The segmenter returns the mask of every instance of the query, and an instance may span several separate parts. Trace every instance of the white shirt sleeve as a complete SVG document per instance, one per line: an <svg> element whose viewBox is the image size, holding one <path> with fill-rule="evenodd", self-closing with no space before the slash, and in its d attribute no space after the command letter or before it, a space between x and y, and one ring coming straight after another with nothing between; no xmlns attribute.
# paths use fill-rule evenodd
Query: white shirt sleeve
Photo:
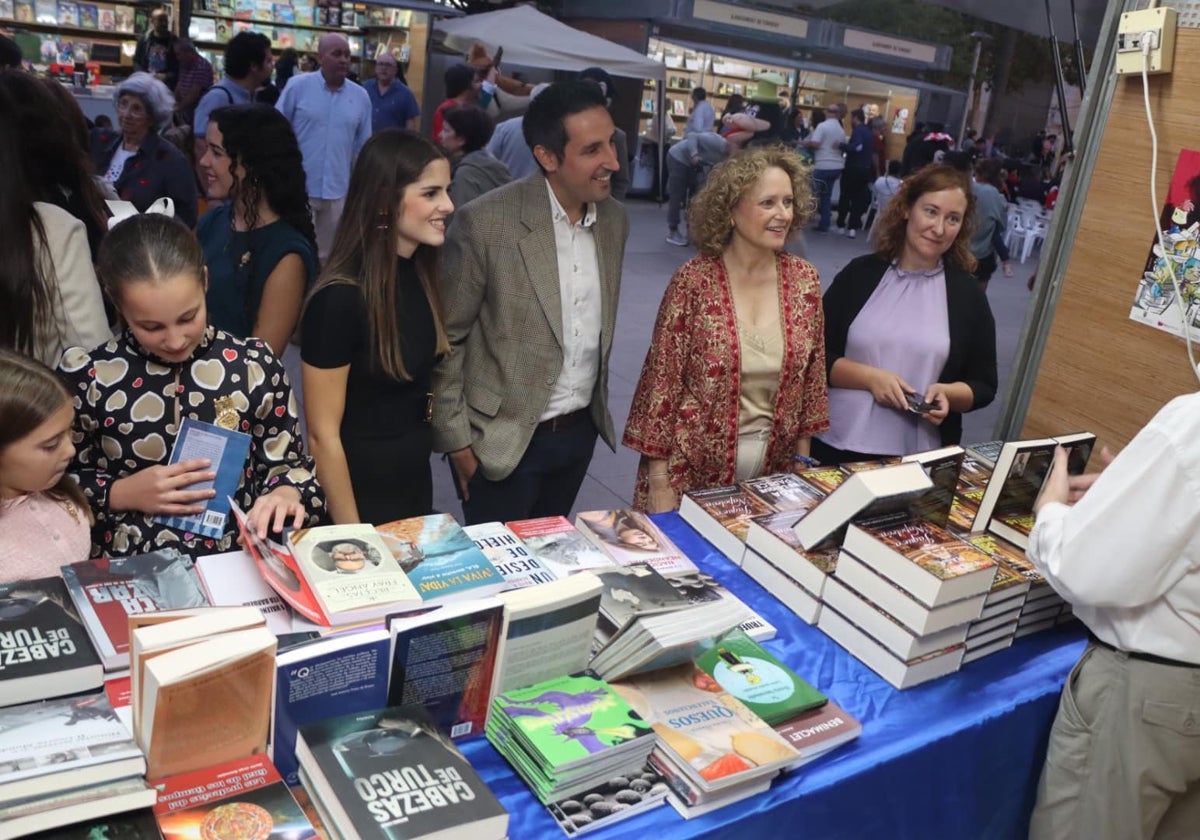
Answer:
<svg viewBox="0 0 1200 840"><path fill-rule="evenodd" d="M1186 574L1200 568L1200 474L1197 470L1200 452L1195 419L1195 396L1175 400L1148 424L1120 454L1076 505L1048 504L1039 513L1027 552L1030 560L1064 598L1074 604L1102 607L1136 608L1161 598Z"/></svg>

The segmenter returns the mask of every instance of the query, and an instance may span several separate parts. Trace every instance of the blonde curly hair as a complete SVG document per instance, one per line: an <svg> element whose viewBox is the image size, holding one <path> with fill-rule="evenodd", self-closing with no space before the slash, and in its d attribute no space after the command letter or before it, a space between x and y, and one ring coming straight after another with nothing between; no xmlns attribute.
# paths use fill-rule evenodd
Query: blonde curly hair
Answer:
<svg viewBox="0 0 1200 840"><path fill-rule="evenodd" d="M888 261L898 260L905 246L909 214L919 198L926 193L957 189L962 191L967 201L962 223L957 236L943 257L945 262L959 267L968 272L975 272L977 261L970 251L969 245L972 232L975 200L970 175L947 165L928 165L906 178L897 192L880 213L873 230L876 253Z"/></svg>
<svg viewBox="0 0 1200 840"><path fill-rule="evenodd" d="M692 200L688 215L689 235L701 253L710 256L720 255L729 243L733 230L732 210L769 167L780 168L790 177L793 191L793 216L788 235L805 226L812 216L814 205L811 183L811 169L795 151L782 145L753 148L738 152L715 167L698 195Z"/></svg>

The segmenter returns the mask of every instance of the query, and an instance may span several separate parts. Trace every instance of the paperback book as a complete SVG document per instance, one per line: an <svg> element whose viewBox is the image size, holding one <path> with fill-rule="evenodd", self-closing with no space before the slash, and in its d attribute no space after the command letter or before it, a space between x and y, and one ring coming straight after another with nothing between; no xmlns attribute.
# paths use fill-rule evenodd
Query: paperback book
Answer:
<svg viewBox="0 0 1200 840"><path fill-rule="evenodd" d="M453 738L482 733L487 718L495 676L502 652L501 643L504 619L504 604L497 599L490 598L444 605L415 617L394 616L389 619L392 642L392 661L387 706L422 705L442 730Z"/></svg>
<svg viewBox="0 0 1200 840"><path fill-rule="evenodd" d="M775 725L826 703L828 698L789 668L763 647L736 628L719 635L696 656L696 666L770 725Z"/></svg>
<svg viewBox="0 0 1200 840"><path fill-rule="evenodd" d="M663 804L668 791L665 779L647 762L640 770L615 777L575 796L567 797L547 805L546 809L568 837L577 837L594 832L643 813Z"/></svg>
<svg viewBox="0 0 1200 840"><path fill-rule="evenodd" d="M559 677L530 687L496 695L488 725L488 739L507 760L544 805L583 792L623 771L642 767L656 740L649 724L607 683L586 674Z"/></svg>
<svg viewBox="0 0 1200 840"><path fill-rule="evenodd" d="M770 512L770 508L759 498L751 494L742 486L736 484L687 492L680 501L679 516L735 564L740 566L745 548L746 534L750 518Z"/></svg>
<svg viewBox="0 0 1200 840"><path fill-rule="evenodd" d="M805 551L796 536L795 525L805 515L806 511L787 510L756 517L750 523L747 544L748 550L761 556L814 595L819 598L823 590L825 579L835 569L838 549L834 547ZM819 502L818 498L813 500L813 507Z"/></svg>
<svg viewBox="0 0 1200 840"><path fill-rule="evenodd" d="M993 561L989 556L937 526L905 512L851 524L846 534L844 550L894 582L927 606L935 607L989 591L995 573Z"/></svg>
<svg viewBox="0 0 1200 840"><path fill-rule="evenodd" d="M606 552L597 547L563 516L553 516L505 523L514 535L523 542L529 552L558 578L563 578L582 570L611 565L613 560Z"/></svg>
<svg viewBox="0 0 1200 840"><path fill-rule="evenodd" d="M643 562L648 563L663 575L694 571L696 567L653 522L647 514L627 509L581 512L576 518L576 525L582 533L598 547L610 555L613 561L621 565Z"/></svg>
<svg viewBox="0 0 1200 840"><path fill-rule="evenodd" d="M77 824L152 806L156 800L157 791L141 778L136 776L118 780L0 804L0 840L8 840Z"/></svg>
<svg viewBox="0 0 1200 840"><path fill-rule="evenodd" d="M184 417L168 460L168 466L191 459L208 459L217 477L212 480L189 485L188 490L216 490L216 495L204 502L204 512L185 516L156 516L155 521L186 534L217 538L223 535L228 524L231 497L235 495L244 473L252 438L247 433Z"/></svg>
<svg viewBox="0 0 1200 840"><path fill-rule="evenodd" d="M376 527L384 542L424 602L445 601L467 597L478 598L506 589L504 578L450 514L435 514L390 522Z"/></svg>
<svg viewBox="0 0 1200 840"><path fill-rule="evenodd" d="M739 606L745 616L739 626L749 635L760 642L774 638L777 634L777 628L756 612L724 586L720 581L706 572L698 569L694 571L664 575L665 579L693 604L706 604L723 601L732 602Z"/></svg>
<svg viewBox="0 0 1200 840"><path fill-rule="evenodd" d="M862 724L832 700L823 705L806 711L775 726L775 731L785 738L801 755L800 764L805 763L859 737L862 731Z"/></svg>
<svg viewBox="0 0 1200 840"><path fill-rule="evenodd" d="M664 754L674 766L702 791L711 792L752 782L770 776L798 759L797 751L740 701L691 662L676 667L639 675L612 685L639 715L652 724Z"/></svg>
<svg viewBox="0 0 1200 840"><path fill-rule="evenodd" d="M390 661L391 635L385 628L376 627L359 631L347 631L311 641L281 652L276 656L274 705L271 720L271 758L288 785L299 784L299 766L296 756L297 731L301 725L325 719L335 710L342 714L375 710L386 706Z"/></svg>
<svg viewBox="0 0 1200 840"><path fill-rule="evenodd" d="M74 607L61 578L55 577L0 583L0 706L15 705L99 688L103 681L103 666Z"/></svg>
<svg viewBox="0 0 1200 840"><path fill-rule="evenodd" d="M270 587L259 573L253 557L241 550L199 557L196 561L196 568L207 599L213 606L251 606L260 611L269 629L278 636L314 629L318 626L301 619L299 623L293 621L293 612L274 589Z"/></svg>
<svg viewBox="0 0 1200 840"><path fill-rule="evenodd" d="M907 463L878 469L855 472L795 524L794 529L800 545L807 551L840 546L850 520L868 519L910 510L933 485L919 464Z"/></svg>
<svg viewBox="0 0 1200 840"><path fill-rule="evenodd" d="M507 526L498 521L463 527L464 532L484 554L504 579L506 590L547 583L557 578L555 574L528 550L524 544Z"/></svg>
<svg viewBox="0 0 1200 840"><path fill-rule="evenodd" d="M391 612L413 607L421 603L421 597L379 534L371 525L332 525L287 532L284 546L259 538L253 529L247 527L244 514L233 504L244 546L254 559L264 580L302 616L324 627L381 619Z"/></svg>
<svg viewBox="0 0 1200 840"><path fill-rule="evenodd" d="M162 840L152 809L147 807L76 823L33 835L34 840Z"/></svg>
<svg viewBox="0 0 1200 840"><path fill-rule="evenodd" d="M896 688L903 690L957 671L961 664L966 649L962 643L909 660L901 659L827 604L822 611L818 626L830 637L877 674Z"/></svg>
<svg viewBox="0 0 1200 840"><path fill-rule="evenodd" d="M61 571L70 596L107 671L114 671L129 667L129 617L169 609L202 607L209 605L191 559L173 549L161 549L152 553L122 558L100 558L62 566Z"/></svg>
<svg viewBox="0 0 1200 840"><path fill-rule="evenodd" d="M266 755L259 754L229 761L213 766L163 779L158 782L158 800L153 810L163 840L216 840L223 838L254 840L307 840L320 836Z"/></svg>
<svg viewBox="0 0 1200 840"><path fill-rule="evenodd" d="M389 708L339 716L301 726L296 751L311 796L329 818L329 827L340 836L389 840L428 837L468 837L472 840L500 840L507 835L508 814L449 738L419 706Z"/></svg>
<svg viewBox="0 0 1200 840"><path fill-rule="evenodd" d="M502 593L496 597L505 604L505 617L502 632L504 653L494 680L494 692L503 692L526 687L565 674L577 673L585 669L590 659L598 618L602 584L589 570L542 585Z"/></svg>
<svg viewBox="0 0 1200 840"><path fill-rule="evenodd" d="M0 803L13 802L142 775L147 765L141 751L103 693L49 700L0 709Z"/></svg>
<svg viewBox="0 0 1200 840"><path fill-rule="evenodd" d="M1072 474L1083 473L1095 441L1095 434L1079 433L1051 438L1011 442L1004 444L996 461L992 477L981 500L972 530L984 530L991 524L993 517L1030 514L1052 465L1056 447L1062 444L1068 451L1068 471ZM1000 534L1010 540L1010 534Z"/></svg>
<svg viewBox="0 0 1200 840"><path fill-rule="evenodd" d="M952 446L915 454L903 457L902 462L914 462L920 464L930 479L933 486L930 491L920 498L913 508L918 517L942 528L947 526L953 501L959 482L961 469L966 453L959 445Z"/></svg>

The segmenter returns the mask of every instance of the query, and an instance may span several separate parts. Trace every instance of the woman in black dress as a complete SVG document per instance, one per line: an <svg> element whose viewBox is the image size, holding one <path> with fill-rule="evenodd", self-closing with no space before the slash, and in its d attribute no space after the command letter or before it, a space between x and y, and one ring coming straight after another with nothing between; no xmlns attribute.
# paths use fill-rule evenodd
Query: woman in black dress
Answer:
<svg viewBox="0 0 1200 840"><path fill-rule="evenodd" d="M430 374L436 362L449 349L436 290L437 250L444 242L445 220L454 210L447 191L451 179L449 163L432 141L396 128L377 133L364 147L354 166L347 198L328 261L307 302L302 321L302 370L308 431L332 518L337 523L367 522L377 524L432 512L432 483L429 464L432 440L429 414L431 403Z"/></svg>

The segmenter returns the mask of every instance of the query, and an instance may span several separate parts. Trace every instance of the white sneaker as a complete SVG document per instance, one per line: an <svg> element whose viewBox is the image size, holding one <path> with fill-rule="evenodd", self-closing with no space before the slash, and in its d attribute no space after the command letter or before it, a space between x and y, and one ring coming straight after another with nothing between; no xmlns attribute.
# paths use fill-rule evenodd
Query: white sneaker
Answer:
<svg viewBox="0 0 1200 840"><path fill-rule="evenodd" d="M847 237L851 239L855 239L858 232L854 229L849 229L846 233Z"/></svg>
<svg viewBox="0 0 1200 840"><path fill-rule="evenodd" d="M836 225L833 229L833 232L838 235L842 235L845 233L845 229Z"/></svg>
<svg viewBox="0 0 1200 840"><path fill-rule="evenodd" d="M689 244L687 237L677 231L671 231L666 238L666 243L678 246L685 247Z"/></svg>

